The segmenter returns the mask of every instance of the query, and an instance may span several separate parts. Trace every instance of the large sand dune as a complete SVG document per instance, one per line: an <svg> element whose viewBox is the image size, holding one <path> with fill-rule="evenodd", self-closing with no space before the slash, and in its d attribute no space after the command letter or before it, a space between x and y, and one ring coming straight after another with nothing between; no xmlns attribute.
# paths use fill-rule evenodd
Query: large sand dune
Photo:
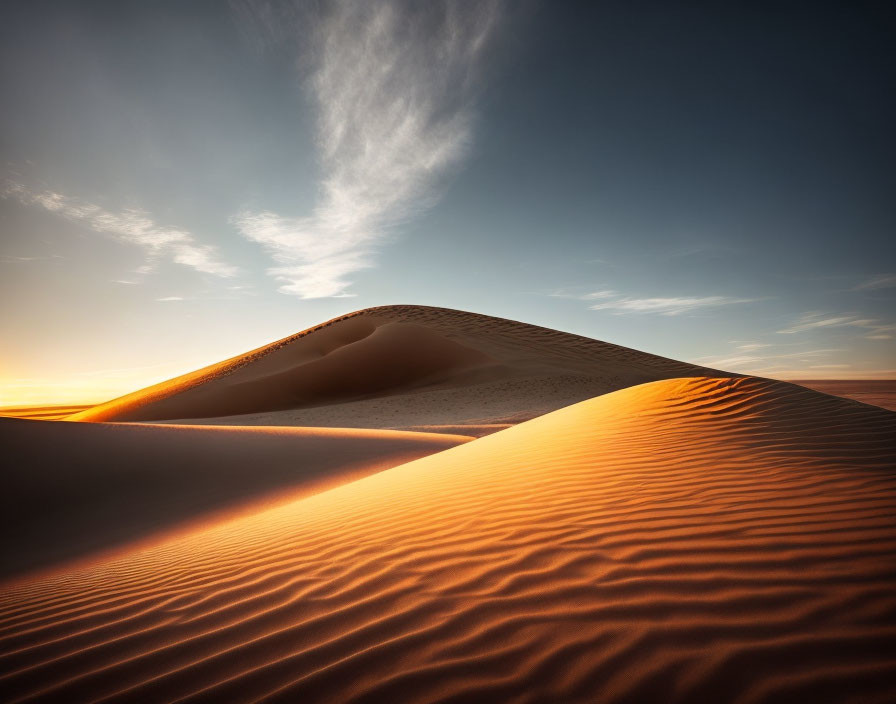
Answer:
<svg viewBox="0 0 896 704"><path fill-rule="evenodd" d="M210 512L245 509L248 502L304 495L452 447L471 438L455 435L352 429L253 428L88 424L6 419L0 419L0 445L3 457L3 489L0 500L0 577L85 556L206 518Z"/></svg>
<svg viewBox="0 0 896 704"><path fill-rule="evenodd" d="M893 702L896 690L896 414L780 382L749 378L690 378L653 382L595 398L481 439L252 516L234 519L104 563L9 586L0 599L0 685L4 701L563 702Z"/></svg>
<svg viewBox="0 0 896 704"><path fill-rule="evenodd" d="M519 422L603 393L654 380L686 376L715 376L718 372L587 338L508 320L454 310L417 306L388 306L355 312L246 354L72 415L71 420L100 421L155 421L170 420L221 424L401 428L416 426L495 425Z"/></svg>

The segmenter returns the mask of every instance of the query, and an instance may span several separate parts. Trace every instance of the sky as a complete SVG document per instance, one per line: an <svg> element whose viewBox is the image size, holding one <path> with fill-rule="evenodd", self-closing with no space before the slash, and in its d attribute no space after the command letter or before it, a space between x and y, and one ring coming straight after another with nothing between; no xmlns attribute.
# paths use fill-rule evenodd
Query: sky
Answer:
<svg viewBox="0 0 896 704"><path fill-rule="evenodd" d="M896 50L896 19L885 3L540 2L536 0L316 2L252 0L177 2L49 2L5 3L0 30L0 405L98 402L236 355L355 309L397 303L444 306L521 320L712 367L785 379L896 378Z"/></svg>

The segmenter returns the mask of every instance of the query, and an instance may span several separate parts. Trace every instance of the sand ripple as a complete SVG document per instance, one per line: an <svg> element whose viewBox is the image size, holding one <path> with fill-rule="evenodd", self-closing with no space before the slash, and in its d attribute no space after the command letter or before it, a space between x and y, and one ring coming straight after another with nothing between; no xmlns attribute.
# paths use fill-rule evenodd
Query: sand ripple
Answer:
<svg viewBox="0 0 896 704"><path fill-rule="evenodd" d="M0 599L0 690L4 701L524 702L689 702L896 701L896 428L893 413L769 380L688 378L653 382L592 399L487 437L337 488L83 570L66 572L7 589Z"/></svg>

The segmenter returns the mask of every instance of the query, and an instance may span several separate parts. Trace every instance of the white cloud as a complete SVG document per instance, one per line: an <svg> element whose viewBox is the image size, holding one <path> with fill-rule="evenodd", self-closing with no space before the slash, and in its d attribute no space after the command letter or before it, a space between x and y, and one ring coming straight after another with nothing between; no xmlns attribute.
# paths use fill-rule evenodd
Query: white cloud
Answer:
<svg viewBox="0 0 896 704"><path fill-rule="evenodd" d="M156 300L162 302L183 301L185 298L178 296L170 296L166 297L157 298Z"/></svg>
<svg viewBox="0 0 896 704"><path fill-rule="evenodd" d="M128 209L115 213L88 202L51 191L33 191L19 183L7 183L3 190L3 197L13 197L27 205L36 205L67 219L82 224L98 233L108 234L121 241L142 247L150 258L166 256L175 262L192 268L201 272L223 277L233 276L238 272L236 268L219 260L215 248L197 243L189 232L180 229L163 227L153 222L145 211L138 209Z"/></svg>
<svg viewBox="0 0 896 704"><path fill-rule="evenodd" d="M712 308L729 305L753 302L755 299L734 298L721 296L709 296L705 297L669 297L641 298L625 297L596 304L589 306L593 310L608 310L617 314L630 313L656 313L666 315L676 315L702 308Z"/></svg>
<svg viewBox="0 0 896 704"><path fill-rule="evenodd" d="M601 290L585 294L580 298L583 300L593 300L609 298L613 297L618 296L618 293L612 290Z"/></svg>
<svg viewBox="0 0 896 704"><path fill-rule="evenodd" d="M808 349L785 352L768 351L761 354L733 354L701 357L694 360L697 364L723 369L735 369L756 374L774 370L788 368L784 365L793 365L796 361L810 366L808 368L820 368L824 366L833 368L839 365L823 365L817 363L835 354L846 352L841 348L822 348L818 349ZM740 344L734 340L735 349L751 348L755 351L759 349L770 348L774 346L768 344L754 343Z"/></svg>
<svg viewBox="0 0 896 704"><path fill-rule="evenodd" d="M874 340L891 340L896 330L896 325L885 323L879 320L866 318L851 314L842 314L834 315L816 312L811 312L803 315L789 327L776 331L781 334L795 334L820 329L843 328L856 328L865 331L864 338Z"/></svg>
<svg viewBox="0 0 896 704"><path fill-rule="evenodd" d="M705 361L715 367L716 366L728 368L739 367L756 363L765 359L764 357L745 355L737 356L718 359L712 358Z"/></svg>
<svg viewBox="0 0 896 704"><path fill-rule="evenodd" d="M896 274L882 274L870 278L862 282L855 286L855 290L873 290L896 287Z"/></svg>
<svg viewBox="0 0 896 704"><path fill-rule="evenodd" d="M430 207L438 197L442 176L461 163L471 147L475 90L485 47L499 19L498 2L490 1L474 3L426 3L402 5L392 1L373 3L335 3L330 13L318 20L309 84L318 112L318 138L322 176L320 200L310 217L289 217L266 210L244 210L232 218L242 235L265 246L278 264L268 271L281 283L279 291L307 298L346 296L355 272L374 266L376 250L388 239L391 229ZM270 5L254 4L255 11L269 17Z"/></svg>

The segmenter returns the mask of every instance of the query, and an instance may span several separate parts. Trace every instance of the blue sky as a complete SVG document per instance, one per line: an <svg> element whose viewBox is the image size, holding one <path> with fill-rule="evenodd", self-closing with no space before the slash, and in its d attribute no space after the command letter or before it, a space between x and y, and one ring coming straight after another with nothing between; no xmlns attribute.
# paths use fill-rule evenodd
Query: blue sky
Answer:
<svg viewBox="0 0 896 704"><path fill-rule="evenodd" d="M3 9L0 228L0 404L101 400L236 354L353 309L390 303L441 305L514 318L712 366L784 378L896 378L896 209L893 17L877 4L784 3L773 6L656 3L436 2L39 3Z"/></svg>

